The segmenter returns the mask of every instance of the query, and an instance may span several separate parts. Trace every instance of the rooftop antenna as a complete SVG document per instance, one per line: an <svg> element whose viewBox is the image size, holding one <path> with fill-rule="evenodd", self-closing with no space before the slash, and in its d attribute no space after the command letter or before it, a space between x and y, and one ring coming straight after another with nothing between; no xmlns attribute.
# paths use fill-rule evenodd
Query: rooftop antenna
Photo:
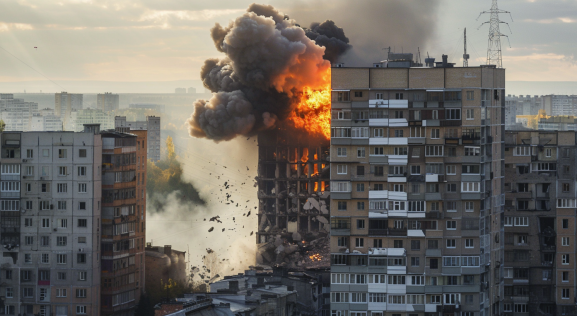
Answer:
<svg viewBox="0 0 577 316"><path fill-rule="evenodd" d="M468 64L469 54L467 54L467 49L466 32L466 27L464 30L464 46L463 63L463 67L468 67Z"/></svg>
<svg viewBox="0 0 577 316"><path fill-rule="evenodd" d="M500 32L499 25L502 23L507 24L511 33L512 33L508 23L500 20L498 15L504 13L509 13L512 21L513 21L512 14L508 11L500 10L498 7L497 0L492 0L492 5L490 11L482 11L477 19L478 20L481 15L486 13L490 13L490 20L485 22L480 25L478 29L485 24L490 24L488 41L487 58L487 65L491 64L496 65L497 68L502 68L502 61L501 44L500 37L505 36L509 40L508 36ZM509 46L510 48L510 41Z"/></svg>
<svg viewBox="0 0 577 316"><path fill-rule="evenodd" d="M420 48L418 46L418 50L416 58L416 62L417 64L421 64Z"/></svg>

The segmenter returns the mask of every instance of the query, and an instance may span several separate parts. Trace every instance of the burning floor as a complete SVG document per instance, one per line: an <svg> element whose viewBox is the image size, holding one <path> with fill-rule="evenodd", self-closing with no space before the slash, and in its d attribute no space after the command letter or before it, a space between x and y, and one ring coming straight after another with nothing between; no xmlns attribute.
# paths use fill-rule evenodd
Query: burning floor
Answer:
<svg viewBox="0 0 577 316"><path fill-rule="evenodd" d="M303 269L329 266L329 186L330 182L329 161L329 141L321 137L316 138L304 133L298 133L291 129L279 128L260 134L258 138L259 151L258 186L259 205L257 243L257 264L268 266L281 266L294 269Z"/></svg>

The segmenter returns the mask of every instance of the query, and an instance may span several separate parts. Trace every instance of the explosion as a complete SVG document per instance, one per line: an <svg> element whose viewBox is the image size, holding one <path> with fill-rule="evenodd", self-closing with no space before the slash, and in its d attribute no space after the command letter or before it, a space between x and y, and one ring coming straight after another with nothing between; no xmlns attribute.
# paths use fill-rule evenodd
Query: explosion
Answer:
<svg viewBox="0 0 577 316"><path fill-rule="evenodd" d="M312 134L330 138L330 62L334 62L351 47L342 29L337 27L333 21L326 21L322 23L312 23L310 28L302 28L294 21L271 6L252 4L245 14L230 22L228 26L215 25L210 31L217 50L225 54L224 58L206 60L200 74L204 85L214 93L210 100L197 100L194 104L194 112L187 121L190 136L208 138L216 141L229 140L239 135L250 136L271 128L282 122Z"/></svg>

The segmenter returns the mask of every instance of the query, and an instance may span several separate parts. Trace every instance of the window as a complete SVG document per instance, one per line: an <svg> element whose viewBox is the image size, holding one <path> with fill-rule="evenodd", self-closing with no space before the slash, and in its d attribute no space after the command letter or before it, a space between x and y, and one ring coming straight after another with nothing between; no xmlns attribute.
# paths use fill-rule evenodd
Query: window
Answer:
<svg viewBox="0 0 577 316"><path fill-rule="evenodd" d="M365 190L365 184L363 183L357 183L357 192L364 192Z"/></svg>
<svg viewBox="0 0 577 316"><path fill-rule="evenodd" d="M545 151L545 156L547 157L551 157L552 155L552 149L550 148L546 148Z"/></svg>
<svg viewBox="0 0 577 316"><path fill-rule="evenodd" d="M79 298L86 298L86 289L76 289L76 297Z"/></svg>
<svg viewBox="0 0 577 316"><path fill-rule="evenodd" d="M446 187L446 191L449 192L457 192L457 184L455 183L448 183Z"/></svg>
<svg viewBox="0 0 577 316"><path fill-rule="evenodd" d="M480 147L467 146L466 145L464 149L465 151L465 156L480 156Z"/></svg>
<svg viewBox="0 0 577 316"><path fill-rule="evenodd" d="M391 285L401 285L406 284L406 276L402 275L389 275L388 278L388 284Z"/></svg>
<svg viewBox="0 0 577 316"><path fill-rule="evenodd" d="M59 174L57 175L62 176L66 176L67 174L67 167L63 166L60 166L59 169Z"/></svg>
<svg viewBox="0 0 577 316"><path fill-rule="evenodd" d="M20 190L20 182L12 181L2 181L1 184L0 191L3 192L19 192Z"/></svg>
<svg viewBox="0 0 577 316"><path fill-rule="evenodd" d="M569 272L567 271L563 271L562 274L562 282L569 282Z"/></svg>
<svg viewBox="0 0 577 316"><path fill-rule="evenodd" d="M77 263L82 264L86 263L86 254L79 254L81 253L77 254Z"/></svg>
<svg viewBox="0 0 577 316"><path fill-rule="evenodd" d="M433 146L426 146L425 149L425 156L430 157L442 157L443 155L443 146L439 145L435 145Z"/></svg>
<svg viewBox="0 0 577 316"><path fill-rule="evenodd" d="M408 153L408 148L406 147L394 147L394 155L407 155Z"/></svg>
<svg viewBox="0 0 577 316"><path fill-rule="evenodd" d="M460 303L460 294L444 294L445 300L445 304L448 305L455 305Z"/></svg>
<svg viewBox="0 0 577 316"><path fill-rule="evenodd" d="M447 175L456 175L456 165L447 165L446 168Z"/></svg>
<svg viewBox="0 0 577 316"><path fill-rule="evenodd" d="M347 247L348 245L348 237L338 237L338 246L341 247Z"/></svg>
<svg viewBox="0 0 577 316"><path fill-rule="evenodd" d="M373 239L373 247L376 248L382 248L383 242L382 244L383 240L381 239ZM381 260L379 259L375 259L373 258L369 260L372 262L374 260ZM371 262L371 265L379 265L381 264L372 264ZM382 265L386 265L386 263L382 264ZM385 259L381 259L384 261L385 261Z"/></svg>
<svg viewBox="0 0 577 316"><path fill-rule="evenodd" d="M86 202L79 202L79 206L78 209L81 210L86 210Z"/></svg>
<svg viewBox="0 0 577 316"><path fill-rule="evenodd" d="M418 257L411 257L411 266L416 267L418 267L420 263L420 258Z"/></svg>
<svg viewBox="0 0 577 316"><path fill-rule="evenodd" d="M569 299L570 297L570 289L562 289L562 299Z"/></svg>
<svg viewBox="0 0 577 316"><path fill-rule="evenodd" d="M57 236L57 246L66 246L67 244L67 237L65 236Z"/></svg>
<svg viewBox="0 0 577 316"><path fill-rule="evenodd" d="M337 96L337 100L340 102L344 101L348 101L350 100L349 95L350 97L350 92L348 91L344 91L342 92L338 92Z"/></svg>
<svg viewBox="0 0 577 316"><path fill-rule="evenodd" d="M79 166L78 169L78 176L86 176L86 170L87 170L85 166Z"/></svg>
<svg viewBox="0 0 577 316"><path fill-rule="evenodd" d="M403 241L401 240L394 240L394 248L403 248Z"/></svg>
<svg viewBox="0 0 577 316"><path fill-rule="evenodd" d="M78 276L78 280L82 281L86 281L87 279L87 272L85 271L80 271Z"/></svg>
<svg viewBox="0 0 577 316"><path fill-rule="evenodd" d="M57 186L57 192L60 193L66 193L67 191L67 183L58 183Z"/></svg>
<svg viewBox="0 0 577 316"><path fill-rule="evenodd" d="M32 218L25 218L24 225L26 227L31 227L33 224Z"/></svg>
<svg viewBox="0 0 577 316"><path fill-rule="evenodd" d="M50 219L48 218L42 218L41 223L42 221L42 227L45 228L49 228L50 226Z"/></svg>
<svg viewBox="0 0 577 316"><path fill-rule="evenodd" d="M78 186L78 192L81 193L87 193L87 183L79 183Z"/></svg>
<svg viewBox="0 0 577 316"><path fill-rule="evenodd" d="M351 128L347 127L335 127L331 128L331 137L334 138L350 138L351 136Z"/></svg>
<svg viewBox="0 0 577 316"><path fill-rule="evenodd" d="M25 236L25 244L28 245L32 245L34 242L34 236Z"/></svg>
<svg viewBox="0 0 577 316"><path fill-rule="evenodd" d="M411 240L411 250L420 250L420 241L418 240Z"/></svg>
<svg viewBox="0 0 577 316"><path fill-rule="evenodd" d="M356 138L368 138L369 136L369 128L367 127L355 127L351 128L351 137Z"/></svg>
<svg viewBox="0 0 577 316"><path fill-rule="evenodd" d="M416 183L412 183L414 184L411 184L411 192L415 194L421 193L420 192L420 184ZM410 204L412 202L409 202L409 206Z"/></svg>
<svg viewBox="0 0 577 316"><path fill-rule="evenodd" d="M358 147L357 150L357 158L365 158L365 147Z"/></svg>
<svg viewBox="0 0 577 316"><path fill-rule="evenodd" d="M337 165L337 174L347 174L347 165L342 164L338 164L340 165Z"/></svg>
<svg viewBox="0 0 577 316"><path fill-rule="evenodd" d="M400 100L404 99L403 98L403 93L395 93L395 99Z"/></svg>
<svg viewBox="0 0 577 316"><path fill-rule="evenodd" d="M33 201L26 201L25 206L26 204L26 209L29 210L33 208Z"/></svg>
<svg viewBox="0 0 577 316"><path fill-rule="evenodd" d="M357 219L357 229L365 229L365 220L361 219Z"/></svg>
<svg viewBox="0 0 577 316"><path fill-rule="evenodd" d="M570 262L570 255L568 254L563 254L562 257L562 264L564 265L568 265Z"/></svg>
<svg viewBox="0 0 577 316"><path fill-rule="evenodd" d="M421 174L420 167L420 165L412 165L410 169L411 170L411 174L413 175L417 175Z"/></svg>
<svg viewBox="0 0 577 316"><path fill-rule="evenodd" d="M360 248L364 247L364 238L355 238L355 247Z"/></svg>
<svg viewBox="0 0 577 316"><path fill-rule="evenodd" d="M384 137L384 129L382 128L375 128L373 131L373 137L381 138Z"/></svg>
<svg viewBox="0 0 577 316"><path fill-rule="evenodd" d="M361 97L363 96L363 92L361 91L354 91L354 96L357 97Z"/></svg>
<svg viewBox="0 0 577 316"><path fill-rule="evenodd" d="M40 245L43 246L49 246L50 244L50 237L48 236L41 236L40 239Z"/></svg>
<svg viewBox="0 0 577 316"><path fill-rule="evenodd" d="M34 158L33 151L33 149L27 149L26 152L26 157L27 159L31 159Z"/></svg>
<svg viewBox="0 0 577 316"><path fill-rule="evenodd" d="M569 220L567 219L562 219L562 227L563 229L567 229L569 225Z"/></svg>
<svg viewBox="0 0 577 316"><path fill-rule="evenodd" d="M45 253L44 253L42 254L41 255L41 263L48 264L50 262L49 257L50 257L49 254Z"/></svg>
<svg viewBox="0 0 577 316"><path fill-rule="evenodd" d="M33 176L34 174L34 166L27 166L26 169L26 175L29 176Z"/></svg>
<svg viewBox="0 0 577 316"><path fill-rule="evenodd" d="M46 193L50 192L50 184L48 183L42 183L41 186L41 192Z"/></svg>
<svg viewBox="0 0 577 316"><path fill-rule="evenodd" d="M403 137L403 130L394 130L394 137Z"/></svg>
<svg viewBox="0 0 577 316"><path fill-rule="evenodd" d="M49 149L42 149L42 153L43 157L49 157L50 155Z"/></svg>
<svg viewBox="0 0 577 316"><path fill-rule="evenodd" d="M457 226L457 222L455 221L447 221L446 224L447 230L456 230Z"/></svg>
<svg viewBox="0 0 577 316"><path fill-rule="evenodd" d="M58 157L61 158L67 158L67 149L59 149L58 152Z"/></svg>
<svg viewBox="0 0 577 316"><path fill-rule="evenodd" d="M431 116L433 120L437 120L439 119L438 116L438 110L432 110L431 115Z"/></svg>
<svg viewBox="0 0 577 316"><path fill-rule="evenodd" d="M513 152L513 156L530 156L531 154L531 147L524 147L518 146L514 148Z"/></svg>
<svg viewBox="0 0 577 316"><path fill-rule="evenodd" d="M529 218L527 217L514 217L514 225L517 226L529 226Z"/></svg>
<svg viewBox="0 0 577 316"><path fill-rule="evenodd" d="M514 312L517 313L527 313L528 311L528 304L519 303L515 303L514 306Z"/></svg>
<svg viewBox="0 0 577 316"><path fill-rule="evenodd" d="M468 192L480 192L480 182L463 182L461 183L462 185L461 192L465 193Z"/></svg>
<svg viewBox="0 0 577 316"><path fill-rule="evenodd" d="M438 249L438 240L428 240L428 249Z"/></svg>
<svg viewBox="0 0 577 316"><path fill-rule="evenodd" d="M454 239L447 239L446 242L446 248L456 248L456 240Z"/></svg>
<svg viewBox="0 0 577 316"><path fill-rule="evenodd" d="M462 165L462 173L465 174L480 174L480 166L478 165Z"/></svg>
<svg viewBox="0 0 577 316"><path fill-rule="evenodd" d="M562 246L570 246L569 241L569 237L562 237Z"/></svg>
<svg viewBox="0 0 577 316"><path fill-rule="evenodd" d="M376 95L375 99L382 100L383 98L383 93L376 93Z"/></svg>
<svg viewBox="0 0 577 316"><path fill-rule="evenodd" d="M445 119L450 120L460 120L461 118L461 109L446 109L445 112Z"/></svg>
<svg viewBox="0 0 577 316"><path fill-rule="evenodd" d="M466 98L469 102L470 101L474 100L474 91L466 91Z"/></svg>
<svg viewBox="0 0 577 316"><path fill-rule="evenodd" d="M86 314L86 306L82 305L77 305L76 308L76 313L79 314Z"/></svg>
<svg viewBox="0 0 577 316"><path fill-rule="evenodd" d="M440 129L431 129L431 139L438 139L440 138L439 134L440 136Z"/></svg>
<svg viewBox="0 0 577 316"><path fill-rule="evenodd" d="M396 192L405 192L404 188L404 184L394 184L393 187L393 191Z"/></svg>
<svg viewBox="0 0 577 316"><path fill-rule="evenodd" d="M50 171L49 166L42 166L41 172L41 176L44 177L48 176L50 175Z"/></svg>
<svg viewBox="0 0 577 316"><path fill-rule="evenodd" d="M66 264L67 262L67 255L65 254L57 254L57 263L60 264Z"/></svg>
<svg viewBox="0 0 577 316"><path fill-rule="evenodd" d="M346 211L347 209L347 202L345 201L338 201L337 204L337 209L340 211Z"/></svg>
<svg viewBox="0 0 577 316"><path fill-rule="evenodd" d="M474 239L471 239L467 238L466 240L465 238L465 248L474 248Z"/></svg>
<svg viewBox="0 0 577 316"><path fill-rule="evenodd" d="M87 219L78 219L78 227L87 227Z"/></svg>
<svg viewBox="0 0 577 316"><path fill-rule="evenodd" d="M59 297L67 297L67 289L56 289L56 296Z"/></svg>
<svg viewBox="0 0 577 316"><path fill-rule="evenodd" d="M371 155L376 156L383 156L384 154L384 147L373 147L373 150Z"/></svg>
<svg viewBox="0 0 577 316"><path fill-rule="evenodd" d="M466 120L473 120L474 118L474 109L466 109Z"/></svg>

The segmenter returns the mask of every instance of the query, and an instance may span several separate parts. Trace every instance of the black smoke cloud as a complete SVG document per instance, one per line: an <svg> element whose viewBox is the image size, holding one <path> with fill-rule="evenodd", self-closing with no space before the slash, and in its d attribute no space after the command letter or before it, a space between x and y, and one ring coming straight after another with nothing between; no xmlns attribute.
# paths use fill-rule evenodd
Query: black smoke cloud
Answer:
<svg viewBox="0 0 577 316"><path fill-rule="evenodd" d="M334 22L313 23L309 29L303 29L296 22L269 5L252 4L244 14L225 26L217 24L211 29L211 36L217 50L226 54L224 58L213 58L206 60L201 70L201 78L205 87L211 90L214 94L210 100L197 100L194 104L194 112L187 121L190 135L194 137L208 138L216 141L229 140L239 135L251 136L274 125L290 116L298 102L299 94L303 87L320 88L324 82L319 77L320 72L327 71L330 66L329 61L334 62L351 47L343 30L337 27Z"/></svg>

